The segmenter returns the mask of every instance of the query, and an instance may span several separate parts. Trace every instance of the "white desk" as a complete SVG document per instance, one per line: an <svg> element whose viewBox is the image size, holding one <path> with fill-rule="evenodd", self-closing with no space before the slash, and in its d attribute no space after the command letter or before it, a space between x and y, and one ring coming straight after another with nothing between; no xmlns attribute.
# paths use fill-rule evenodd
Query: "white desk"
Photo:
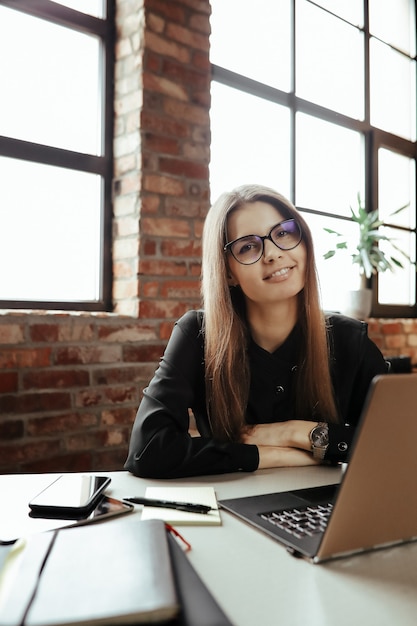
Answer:
<svg viewBox="0 0 417 626"><path fill-rule="evenodd" d="M365 624L369 626L415 626L417 611L417 543L370 553L319 565L314 565L292 557L276 542L222 510L222 527L180 527L180 531L193 546L188 558L235 626L305 626L348 626ZM120 498L144 494L147 485L204 484L214 485L218 499L285 490L335 482L339 480L339 469L324 467L311 467L259 471L252 474L237 474L170 481L142 480L124 472L108 473L112 478L110 489L106 492ZM33 483L41 477L25 476L0 476L0 493L19 493L20 498L33 495ZM122 522L120 518L107 522L114 524ZM42 476L49 483L51 476ZM2 505L1 516L5 510Z"/></svg>

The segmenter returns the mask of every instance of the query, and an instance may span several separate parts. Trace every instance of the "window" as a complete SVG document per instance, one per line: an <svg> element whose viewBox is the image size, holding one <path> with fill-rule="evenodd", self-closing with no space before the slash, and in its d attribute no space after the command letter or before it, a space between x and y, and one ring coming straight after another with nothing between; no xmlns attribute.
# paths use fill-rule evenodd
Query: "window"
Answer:
<svg viewBox="0 0 417 626"><path fill-rule="evenodd" d="M358 193L369 211L377 208L385 224L384 233L409 256L411 263L404 258L404 269L379 274L373 281L373 315L416 316L416 297L416 8L414 0L235 0L211 0L212 12L211 56L212 68L211 117L212 132L210 178L213 201L221 192L241 184L256 182L273 187L291 199L305 216L313 231L324 309L341 310L346 288L358 288L357 267L352 267L350 253L337 255L330 261L323 260L324 253L334 245L334 239L323 228L329 228L342 233L353 243L356 239L356 226L350 218L350 206L356 208Z"/></svg>
<svg viewBox="0 0 417 626"><path fill-rule="evenodd" d="M113 82L114 8L111 0L64 0L57 2L45 0L34 3L21 0L0 0L0 80L3 87L0 103L0 265L0 307L5 308L32 308L106 310L111 307L111 210Z"/></svg>

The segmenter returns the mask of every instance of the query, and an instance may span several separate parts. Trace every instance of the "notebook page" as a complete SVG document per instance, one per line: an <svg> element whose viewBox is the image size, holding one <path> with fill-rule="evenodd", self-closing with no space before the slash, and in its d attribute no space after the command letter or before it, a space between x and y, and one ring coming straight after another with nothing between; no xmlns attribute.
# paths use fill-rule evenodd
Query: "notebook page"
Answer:
<svg viewBox="0 0 417 626"><path fill-rule="evenodd" d="M182 486L174 487L162 487L147 487L145 495L148 498L208 505L214 509L205 514L196 513L156 507L144 506L142 513L142 520L151 519L161 519L166 522L173 525L221 525L220 513L218 509L216 494L213 487L203 486L194 486L186 487Z"/></svg>

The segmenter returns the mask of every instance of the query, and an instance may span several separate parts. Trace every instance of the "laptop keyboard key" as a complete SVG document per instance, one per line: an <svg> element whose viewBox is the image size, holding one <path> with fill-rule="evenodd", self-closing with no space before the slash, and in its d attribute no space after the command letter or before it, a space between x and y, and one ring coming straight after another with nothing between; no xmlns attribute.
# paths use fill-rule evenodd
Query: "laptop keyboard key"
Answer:
<svg viewBox="0 0 417 626"><path fill-rule="evenodd" d="M298 507L295 509L288 510L272 511L260 514L262 519L287 532L297 538L301 538L324 532L328 522L333 506L330 502L326 505L322 505L310 506L303 508Z"/></svg>

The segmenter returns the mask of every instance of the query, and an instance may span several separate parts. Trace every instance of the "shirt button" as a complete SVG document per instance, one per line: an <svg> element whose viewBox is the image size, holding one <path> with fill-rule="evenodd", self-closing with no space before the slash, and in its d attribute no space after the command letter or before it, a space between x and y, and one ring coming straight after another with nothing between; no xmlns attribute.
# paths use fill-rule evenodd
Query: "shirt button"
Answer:
<svg viewBox="0 0 417 626"><path fill-rule="evenodd" d="M279 394L284 392L284 387L280 385L279 384L276 388L276 393Z"/></svg>

